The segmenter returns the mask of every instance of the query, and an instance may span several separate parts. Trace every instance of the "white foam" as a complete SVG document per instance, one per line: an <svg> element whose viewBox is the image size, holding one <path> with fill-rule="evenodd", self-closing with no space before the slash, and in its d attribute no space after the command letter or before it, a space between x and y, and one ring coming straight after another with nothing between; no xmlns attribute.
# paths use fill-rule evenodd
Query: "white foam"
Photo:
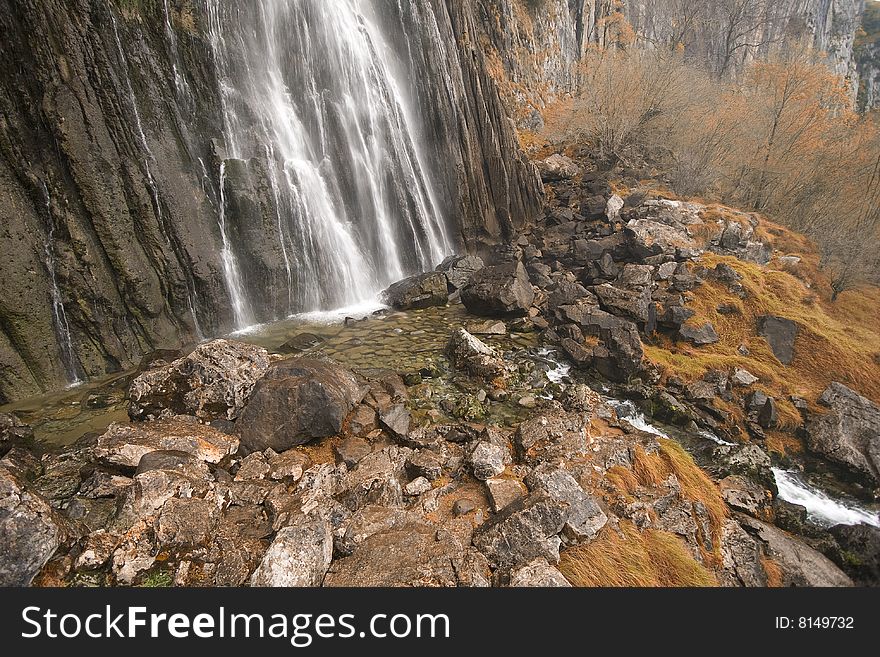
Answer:
<svg viewBox="0 0 880 657"><path fill-rule="evenodd" d="M852 525L863 523L880 527L880 515L860 506L856 503L832 498L827 493L804 482L798 473L777 468L773 469L780 498L788 502L803 506L807 509L808 517L819 525L826 526L831 526L839 524Z"/></svg>

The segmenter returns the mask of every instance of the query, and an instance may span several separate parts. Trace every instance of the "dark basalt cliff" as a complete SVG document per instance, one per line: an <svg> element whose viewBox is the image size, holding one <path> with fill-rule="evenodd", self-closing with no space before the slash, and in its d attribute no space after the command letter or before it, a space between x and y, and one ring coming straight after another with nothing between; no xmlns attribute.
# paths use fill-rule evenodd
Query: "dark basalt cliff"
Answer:
<svg viewBox="0 0 880 657"><path fill-rule="evenodd" d="M0 0L0 200L0 403L131 365L141 354L227 331L234 325L229 293L224 283L218 215L222 198L244 281L263 322L285 314L277 299L287 293L284 266L270 212L272 201L259 158L230 164L222 195L217 163L225 158L217 76L206 29L206 4L192 0L162 2L107 0ZM520 150L478 42L474 2L454 0L410 1L380 4L389 40L395 43L420 114L431 179L454 240L471 246L500 237L538 211L541 183Z"/></svg>

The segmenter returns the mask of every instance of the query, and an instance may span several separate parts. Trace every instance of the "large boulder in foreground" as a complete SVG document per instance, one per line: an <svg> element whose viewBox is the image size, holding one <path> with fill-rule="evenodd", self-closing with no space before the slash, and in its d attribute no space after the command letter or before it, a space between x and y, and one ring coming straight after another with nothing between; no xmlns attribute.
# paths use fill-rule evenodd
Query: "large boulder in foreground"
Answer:
<svg viewBox="0 0 880 657"><path fill-rule="evenodd" d="M382 293L383 300L397 310L420 309L436 306L445 306L448 300L447 276L441 272L430 272L417 275L403 280L393 284Z"/></svg>
<svg viewBox="0 0 880 657"><path fill-rule="evenodd" d="M93 454L96 459L111 465L134 468L138 467L143 457L149 453L169 451L188 454L198 460L210 463L218 463L225 457L233 454L238 450L239 440L234 436L222 432L210 426L199 423L194 417L178 416L144 423L124 424L112 424L98 440L93 450Z"/></svg>
<svg viewBox="0 0 880 657"><path fill-rule="evenodd" d="M279 453L315 439L336 435L342 430L345 419L365 397L368 388L359 382L352 372L335 362L304 358L297 358L278 363L269 369L257 386L237 425L242 444L248 451L261 451L271 448Z"/></svg>
<svg viewBox="0 0 880 657"><path fill-rule="evenodd" d="M835 382L830 385L817 401L831 411L826 414L811 414L807 424L807 444L810 450L847 467L877 484L880 484L880 406L861 396L846 386Z"/></svg>
<svg viewBox="0 0 880 657"><path fill-rule="evenodd" d="M162 367L143 373L134 380L129 391L129 416L134 420L144 420L173 415L192 415L207 421L218 419L233 420L239 416L257 382L268 370L270 363L267 351L253 345L221 339L201 344L190 354Z"/></svg>
<svg viewBox="0 0 880 657"><path fill-rule="evenodd" d="M0 467L0 586L28 586L58 548L70 535L69 525L50 505L44 498L25 489L24 483L4 467Z"/></svg>
<svg viewBox="0 0 880 657"><path fill-rule="evenodd" d="M534 302L535 296L527 271L521 262L517 261L494 266L486 267L474 273L469 284L461 292L462 301L471 313L482 316L497 317L526 315Z"/></svg>

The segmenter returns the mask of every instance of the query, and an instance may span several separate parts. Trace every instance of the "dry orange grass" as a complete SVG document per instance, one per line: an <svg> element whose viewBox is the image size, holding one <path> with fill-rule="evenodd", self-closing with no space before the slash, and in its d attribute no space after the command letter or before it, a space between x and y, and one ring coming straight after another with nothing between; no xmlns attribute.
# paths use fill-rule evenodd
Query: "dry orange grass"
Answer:
<svg viewBox="0 0 880 657"><path fill-rule="evenodd" d="M732 293L722 284L708 281L693 291L688 306L698 314L691 320L696 326L708 321L714 325L721 339L717 344L701 348L661 339L645 348L647 357L667 373L693 381L712 369L729 371L736 367L745 368L761 379L757 386L780 401L781 427L791 429L801 424L800 414L785 398L797 394L812 403L833 380L850 386L864 396L880 402L880 365L876 358L880 351L880 287L866 287L842 294L834 304L829 300L827 280L818 268L818 259L806 239L778 226L761 221L762 237L780 240L786 252L797 251L803 262L797 276L785 271L713 254L703 255L702 264L710 269L723 262L737 271L748 294L744 301ZM787 368L776 359L765 340L757 335L757 316L775 315L796 321L800 328L793 361ZM716 310L721 303L737 307L741 314L723 315ZM743 356L737 352L741 344L747 346L751 354Z"/></svg>
<svg viewBox="0 0 880 657"><path fill-rule="evenodd" d="M695 560L685 545L678 537L666 532L655 530L640 531L628 522L622 521L618 528L606 527L597 539L586 545L570 549L562 553L559 567L564 576L576 587L712 587L718 585L714 574Z"/></svg>

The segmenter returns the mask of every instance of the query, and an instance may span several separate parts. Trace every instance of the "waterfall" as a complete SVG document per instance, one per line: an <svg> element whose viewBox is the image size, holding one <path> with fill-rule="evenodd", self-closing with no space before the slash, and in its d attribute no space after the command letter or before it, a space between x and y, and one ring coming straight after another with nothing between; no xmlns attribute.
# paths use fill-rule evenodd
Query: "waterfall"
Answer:
<svg viewBox="0 0 880 657"><path fill-rule="evenodd" d="M373 0L255 0L247 4L230 0L205 0L209 38L215 65L227 160L264 160L272 210L263 211L273 219L288 289L286 314L332 309L368 301L389 284L409 274L434 268L453 248L431 186L419 138L419 127L409 109L409 98L399 72L400 65L373 12ZM234 308L237 329L266 318L266 308L248 312L248 290L269 282L256 280L240 256L246 245L229 242L240 231L232 230L234 218L222 206L219 211L223 246L223 271ZM221 206L227 203L221 182ZM227 173L219 163L221 178Z"/></svg>
<svg viewBox="0 0 880 657"><path fill-rule="evenodd" d="M46 182L42 182L47 221L46 237L44 243L44 249L45 263L49 276L54 325L61 352L62 361L68 381L71 386L81 383L80 368L74 351L70 329L60 289L58 285L56 270L56 261L54 247L54 223L51 206L51 196Z"/></svg>
<svg viewBox="0 0 880 657"><path fill-rule="evenodd" d="M151 170L150 163L154 158L147 141L138 107L137 101L128 71L128 63L120 39L116 17L111 10L110 15L118 56L123 70L123 74L141 146L146 156L143 163L148 188L158 222L166 240L174 248L172 241L173 230L166 225L158 187ZM187 302L193 322L194 329L199 340L205 337L201 328L196 310L197 304L197 298L195 290L195 284L188 267L184 266L187 292ZM179 250L175 248L175 253Z"/></svg>
<svg viewBox="0 0 880 657"><path fill-rule="evenodd" d="M169 45L175 89L178 102L184 104L186 110L191 113L194 108L193 97L188 83L185 77L181 72L179 51L177 45L177 38L171 21L171 17L168 4L168 0L163 0L163 7L165 23L165 30Z"/></svg>

